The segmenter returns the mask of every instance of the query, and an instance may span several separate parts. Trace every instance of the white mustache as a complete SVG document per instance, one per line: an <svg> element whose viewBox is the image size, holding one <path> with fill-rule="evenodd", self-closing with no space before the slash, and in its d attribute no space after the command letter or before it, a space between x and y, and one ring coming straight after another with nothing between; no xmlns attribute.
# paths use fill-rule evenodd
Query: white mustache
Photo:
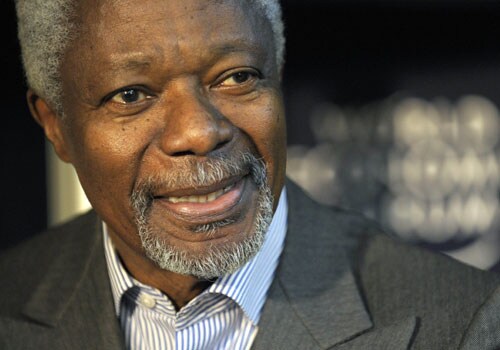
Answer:
<svg viewBox="0 0 500 350"><path fill-rule="evenodd" d="M132 206L136 212L145 214L153 199L154 194L160 190L164 192L178 189L208 187L216 184L228 178L250 174L255 184L259 187L266 183L266 167L262 160L256 158L252 153L236 153L227 156L209 159L202 162L192 161L181 169L177 169L164 173L151 175L144 180L137 182L132 193L130 201Z"/></svg>

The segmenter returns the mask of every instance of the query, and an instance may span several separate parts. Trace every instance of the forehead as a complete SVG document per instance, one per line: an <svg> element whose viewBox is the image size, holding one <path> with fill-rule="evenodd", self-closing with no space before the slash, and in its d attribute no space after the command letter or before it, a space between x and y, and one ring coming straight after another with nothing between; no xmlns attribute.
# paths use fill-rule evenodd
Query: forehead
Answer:
<svg viewBox="0 0 500 350"><path fill-rule="evenodd" d="M250 0L147 0L139 1L129 0L82 0L78 2L76 10L77 14L80 18L90 22L101 19L105 16L109 23L125 23L138 18L142 18L146 21L149 19L159 18L163 19L166 15L173 22L186 17L193 19L197 13L205 15L215 12L223 15L225 11L240 9L246 12L257 8L256 4Z"/></svg>
<svg viewBox="0 0 500 350"><path fill-rule="evenodd" d="M251 47L263 46L262 34L271 32L270 24L252 1L242 0L159 0L138 1L130 0L87 0L80 2L77 12L78 34L73 46L82 47L89 51L118 54L122 52L131 54L136 48L144 54L144 50L153 51L156 56L162 51L156 43L163 42L171 43L169 50L176 50L175 54L188 50L191 55L193 50L206 50L211 43L223 44L222 50L241 45ZM272 39L266 42L266 50L270 49L269 44ZM165 56L173 52L161 52Z"/></svg>

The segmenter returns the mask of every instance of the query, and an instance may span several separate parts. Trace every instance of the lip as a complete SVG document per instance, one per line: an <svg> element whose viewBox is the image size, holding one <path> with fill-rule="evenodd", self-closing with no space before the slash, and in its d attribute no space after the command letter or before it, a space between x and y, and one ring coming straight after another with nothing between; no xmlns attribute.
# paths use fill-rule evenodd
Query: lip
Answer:
<svg viewBox="0 0 500 350"><path fill-rule="evenodd" d="M209 186L188 188L184 189L180 189L164 192L155 193L154 196L155 199L165 199L169 197L176 197L189 196L193 195L195 196L206 195L212 192L215 192L224 188L235 184L241 181L245 175L227 178L215 184Z"/></svg>
<svg viewBox="0 0 500 350"><path fill-rule="evenodd" d="M155 196L154 202L166 209L178 219L195 225L208 223L225 219L234 215L238 212L239 206L251 196L251 180L249 176L242 177L221 182L214 186L182 191L171 192L166 196ZM168 200L168 196L199 195L204 195L232 185L233 187L222 195L211 202L200 203L184 202L174 203Z"/></svg>

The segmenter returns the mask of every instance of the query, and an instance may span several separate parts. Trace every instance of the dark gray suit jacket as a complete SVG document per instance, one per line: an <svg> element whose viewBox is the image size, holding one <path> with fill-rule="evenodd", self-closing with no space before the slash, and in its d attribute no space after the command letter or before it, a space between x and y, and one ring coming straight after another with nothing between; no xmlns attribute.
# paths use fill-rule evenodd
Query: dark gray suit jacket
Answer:
<svg viewBox="0 0 500 350"><path fill-rule="evenodd" d="M498 327L494 331L484 329L484 314L489 315L493 296L483 305L498 284L499 277L460 264L446 257L408 246L380 233L376 225L351 212L321 206L309 199L293 183L288 183L289 211L289 227L284 251L260 321L253 349L391 349L457 349L462 344L465 349L478 349L485 333L492 350L499 347ZM123 337L115 315L105 261L99 219L91 212L63 226L51 230L18 247L3 254L0 260L0 349L123 349Z"/></svg>

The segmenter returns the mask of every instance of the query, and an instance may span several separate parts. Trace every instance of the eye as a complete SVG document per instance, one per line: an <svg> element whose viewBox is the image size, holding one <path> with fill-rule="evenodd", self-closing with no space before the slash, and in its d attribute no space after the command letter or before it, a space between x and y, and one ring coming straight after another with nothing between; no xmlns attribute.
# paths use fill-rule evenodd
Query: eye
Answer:
<svg viewBox="0 0 500 350"><path fill-rule="evenodd" d="M126 86L128 87L123 87L112 92L105 96L101 101L100 106L106 108L111 112L117 115L126 116L138 114L148 109L154 102L157 95L145 86Z"/></svg>
<svg viewBox="0 0 500 350"><path fill-rule="evenodd" d="M136 104L144 101L151 97L151 96L147 94L143 91L139 89L135 88L128 88L118 92L111 96L110 101L121 104L125 105L130 104Z"/></svg>
<svg viewBox="0 0 500 350"><path fill-rule="evenodd" d="M248 83L258 78L258 73L256 72L244 71L240 71L232 74L221 82L219 85L223 87L234 87Z"/></svg>

